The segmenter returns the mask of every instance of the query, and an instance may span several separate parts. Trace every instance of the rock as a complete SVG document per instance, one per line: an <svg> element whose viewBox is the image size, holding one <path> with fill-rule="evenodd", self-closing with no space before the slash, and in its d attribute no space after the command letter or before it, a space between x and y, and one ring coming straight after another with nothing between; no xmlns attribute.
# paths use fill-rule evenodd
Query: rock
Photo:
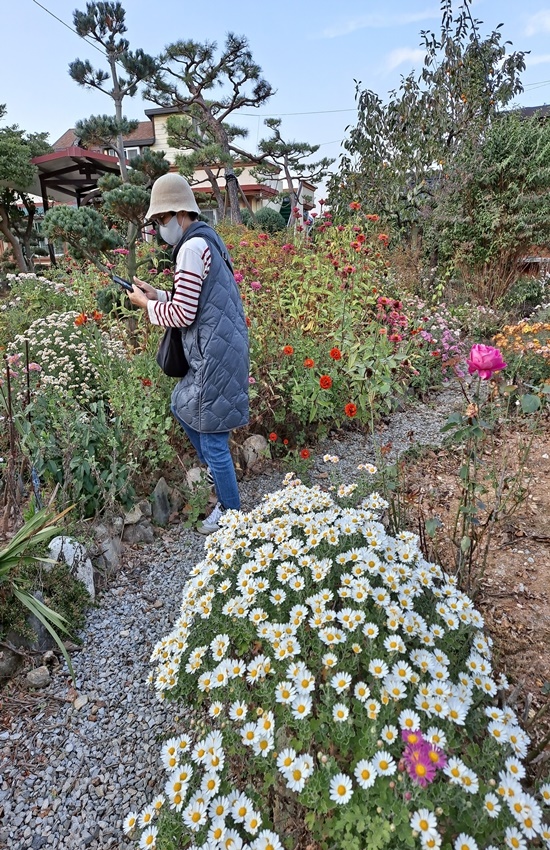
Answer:
<svg viewBox="0 0 550 850"><path fill-rule="evenodd" d="M154 532L150 522L143 520L139 523L125 527L122 540L131 545L139 543L152 543L154 539Z"/></svg>
<svg viewBox="0 0 550 850"><path fill-rule="evenodd" d="M170 489L165 479L162 476L157 483L152 495L152 516L155 523L164 527L168 522L172 509L170 501Z"/></svg>
<svg viewBox="0 0 550 850"><path fill-rule="evenodd" d="M172 513L179 513L185 504L185 500L183 496L177 488L170 488L169 496Z"/></svg>
<svg viewBox="0 0 550 850"><path fill-rule="evenodd" d="M137 505L141 511L143 516L148 518L152 516L152 509L151 502L146 499L141 499L137 504Z"/></svg>
<svg viewBox="0 0 550 850"><path fill-rule="evenodd" d="M0 650L0 683L12 677L17 671L23 660L23 656L6 646L3 646Z"/></svg>
<svg viewBox="0 0 550 850"><path fill-rule="evenodd" d="M31 845L31 850L39 850L46 845L47 841L44 837L39 834L34 834Z"/></svg>
<svg viewBox="0 0 550 850"><path fill-rule="evenodd" d="M124 518L124 526L131 525L137 523L141 519L143 515L139 505L135 505L130 512L125 513Z"/></svg>
<svg viewBox="0 0 550 850"><path fill-rule="evenodd" d="M100 524L95 527L93 532L95 537L97 554L94 561L98 568L110 571L114 571L119 567L121 556L121 534L123 526L115 527L115 520L111 530L107 525ZM116 517L122 524L122 518Z"/></svg>
<svg viewBox="0 0 550 850"><path fill-rule="evenodd" d="M199 466L195 466L186 471L186 479L188 487L193 490L198 486L204 485L206 488L206 474L205 469Z"/></svg>
<svg viewBox="0 0 550 850"><path fill-rule="evenodd" d="M244 442L242 448L244 462L247 468L253 466L259 459L269 457L270 452L268 442L262 435L254 434L247 438Z"/></svg>
<svg viewBox="0 0 550 850"><path fill-rule="evenodd" d="M42 666L28 672L26 677L27 683L30 687L39 688L47 687L51 682L50 672L46 666Z"/></svg>
<svg viewBox="0 0 550 850"><path fill-rule="evenodd" d="M7 641L15 647L30 649L34 651L44 652L56 646L55 641L40 619L30 612L27 618L27 625L34 635L34 639L30 639L11 630L7 633ZM37 591L32 594L39 602L44 603L44 598L41 592Z"/></svg>
<svg viewBox="0 0 550 850"><path fill-rule="evenodd" d="M84 695L81 695L75 699L73 703L73 705L76 711L78 711L86 705L87 705L88 701L88 697Z"/></svg>
<svg viewBox="0 0 550 850"><path fill-rule="evenodd" d="M95 589L92 563L87 554L85 547L77 541L72 538L64 536L54 537L49 546L49 557L56 561L62 561L68 565L76 579L83 583L91 598L95 600Z"/></svg>

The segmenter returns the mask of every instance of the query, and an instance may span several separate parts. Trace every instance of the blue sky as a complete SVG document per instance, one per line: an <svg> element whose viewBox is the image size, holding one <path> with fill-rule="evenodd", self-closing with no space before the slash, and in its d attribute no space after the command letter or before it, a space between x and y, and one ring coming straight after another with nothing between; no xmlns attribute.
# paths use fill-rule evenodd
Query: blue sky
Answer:
<svg viewBox="0 0 550 850"><path fill-rule="evenodd" d="M239 116L238 122L249 129L248 148L252 150L265 132L261 121L269 115L282 116L282 133L289 138L321 145L319 155L337 157L347 124L354 123L354 78L383 96L398 83L401 75L421 66L420 30L440 27L439 0L391 0L385 3L318 0L311 2L280 0L276 3L259 3L255 0L193 0L125 0L130 45L156 55L168 42L189 38L222 42L228 29L248 37L254 57L277 93L255 114ZM67 74L68 63L78 57L101 66L101 55L32 0L14 0L2 4L2 36L0 56L0 103L6 103L8 123L16 123L28 131L48 131L52 142L82 117L110 111L111 101L106 96L79 88ZM550 2L536 0L476 0L472 14L484 22L481 32L488 32L502 21L504 38L513 41L513 48L531 51L523 78L525 90L518 103L535 106L550 100ZM85 9L85 0L41 0L41 4L71 27L74 8ZM127 116L144 120L143 109L153 107L139 96L125 102Z"/></svg>

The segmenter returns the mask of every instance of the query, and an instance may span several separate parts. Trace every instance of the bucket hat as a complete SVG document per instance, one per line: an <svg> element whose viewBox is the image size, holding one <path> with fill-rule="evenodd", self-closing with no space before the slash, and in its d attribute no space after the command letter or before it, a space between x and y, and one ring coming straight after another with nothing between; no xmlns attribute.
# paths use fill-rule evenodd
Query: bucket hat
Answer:
<svg viewBox="0 0 550 850"><path fill-rule="evenodd" d="M200 210L197 204L192 190L187 180L181 175L177 173L167 173L156 180L152 188L149 207L146 218L148 220L159 214L172 211L177 212L182 211L200 214Z"/></svg>

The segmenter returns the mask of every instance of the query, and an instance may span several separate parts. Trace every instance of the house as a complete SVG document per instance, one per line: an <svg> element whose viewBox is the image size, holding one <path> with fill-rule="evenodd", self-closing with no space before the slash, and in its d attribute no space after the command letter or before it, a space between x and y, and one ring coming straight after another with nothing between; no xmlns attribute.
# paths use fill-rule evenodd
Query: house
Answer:
<svg viewBox="0 0 550 850"><path fill-rule="evenodd" d="M175 161L178 154L186 153L181 149L175 149L168 144L167 120L170 115L179 114L175 108L159 108L145 109L146 121L140 121L136 130L124 138L124 146L128 162L148 148L154 151L163 151L175 172ZM273 207L285 215L290 215L290 210L281 199L281 195L287 188L281 177L279 166L273 165L273 178L261 184L251 173L251 167L243 162L236 162L235 167L239 174L238 178L241 195L241 208L248 207L254 212L265 206ZM210 182L205 170L197 170L191 183L198 202L205 214L215 222L217 210ZM295 179L294 188L298 195L300 212L307 214L314 206L315 186L300 179ZM80 141L73 129L69 129L51 145L55 152L79 145ZM222 168L213 167L221 193L225 193L225 181ZM110 148L89 148L111 156L117 156L116 152Z"/></svg>

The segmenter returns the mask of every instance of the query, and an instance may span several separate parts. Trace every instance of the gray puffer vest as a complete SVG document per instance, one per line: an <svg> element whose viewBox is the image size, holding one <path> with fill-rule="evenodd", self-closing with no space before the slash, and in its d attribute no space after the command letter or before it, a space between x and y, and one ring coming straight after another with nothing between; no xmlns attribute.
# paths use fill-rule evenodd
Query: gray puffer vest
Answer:
<svg viewBox="0 0 550 850"><path fill-rule="evenodd" d="M183 244L191 237L203 237L211 250L211 267L203 282L195 320L189 327L182 329L184 351L189 365L189 372L177 384L172 393L172 408L180 419L196 431L210 433L228 431L247 424L249 417L248 395L249 361L248 334L241 297L232 271L226 247L214 229L202 222L192 222L173 251L174 262Z"/></svg>

